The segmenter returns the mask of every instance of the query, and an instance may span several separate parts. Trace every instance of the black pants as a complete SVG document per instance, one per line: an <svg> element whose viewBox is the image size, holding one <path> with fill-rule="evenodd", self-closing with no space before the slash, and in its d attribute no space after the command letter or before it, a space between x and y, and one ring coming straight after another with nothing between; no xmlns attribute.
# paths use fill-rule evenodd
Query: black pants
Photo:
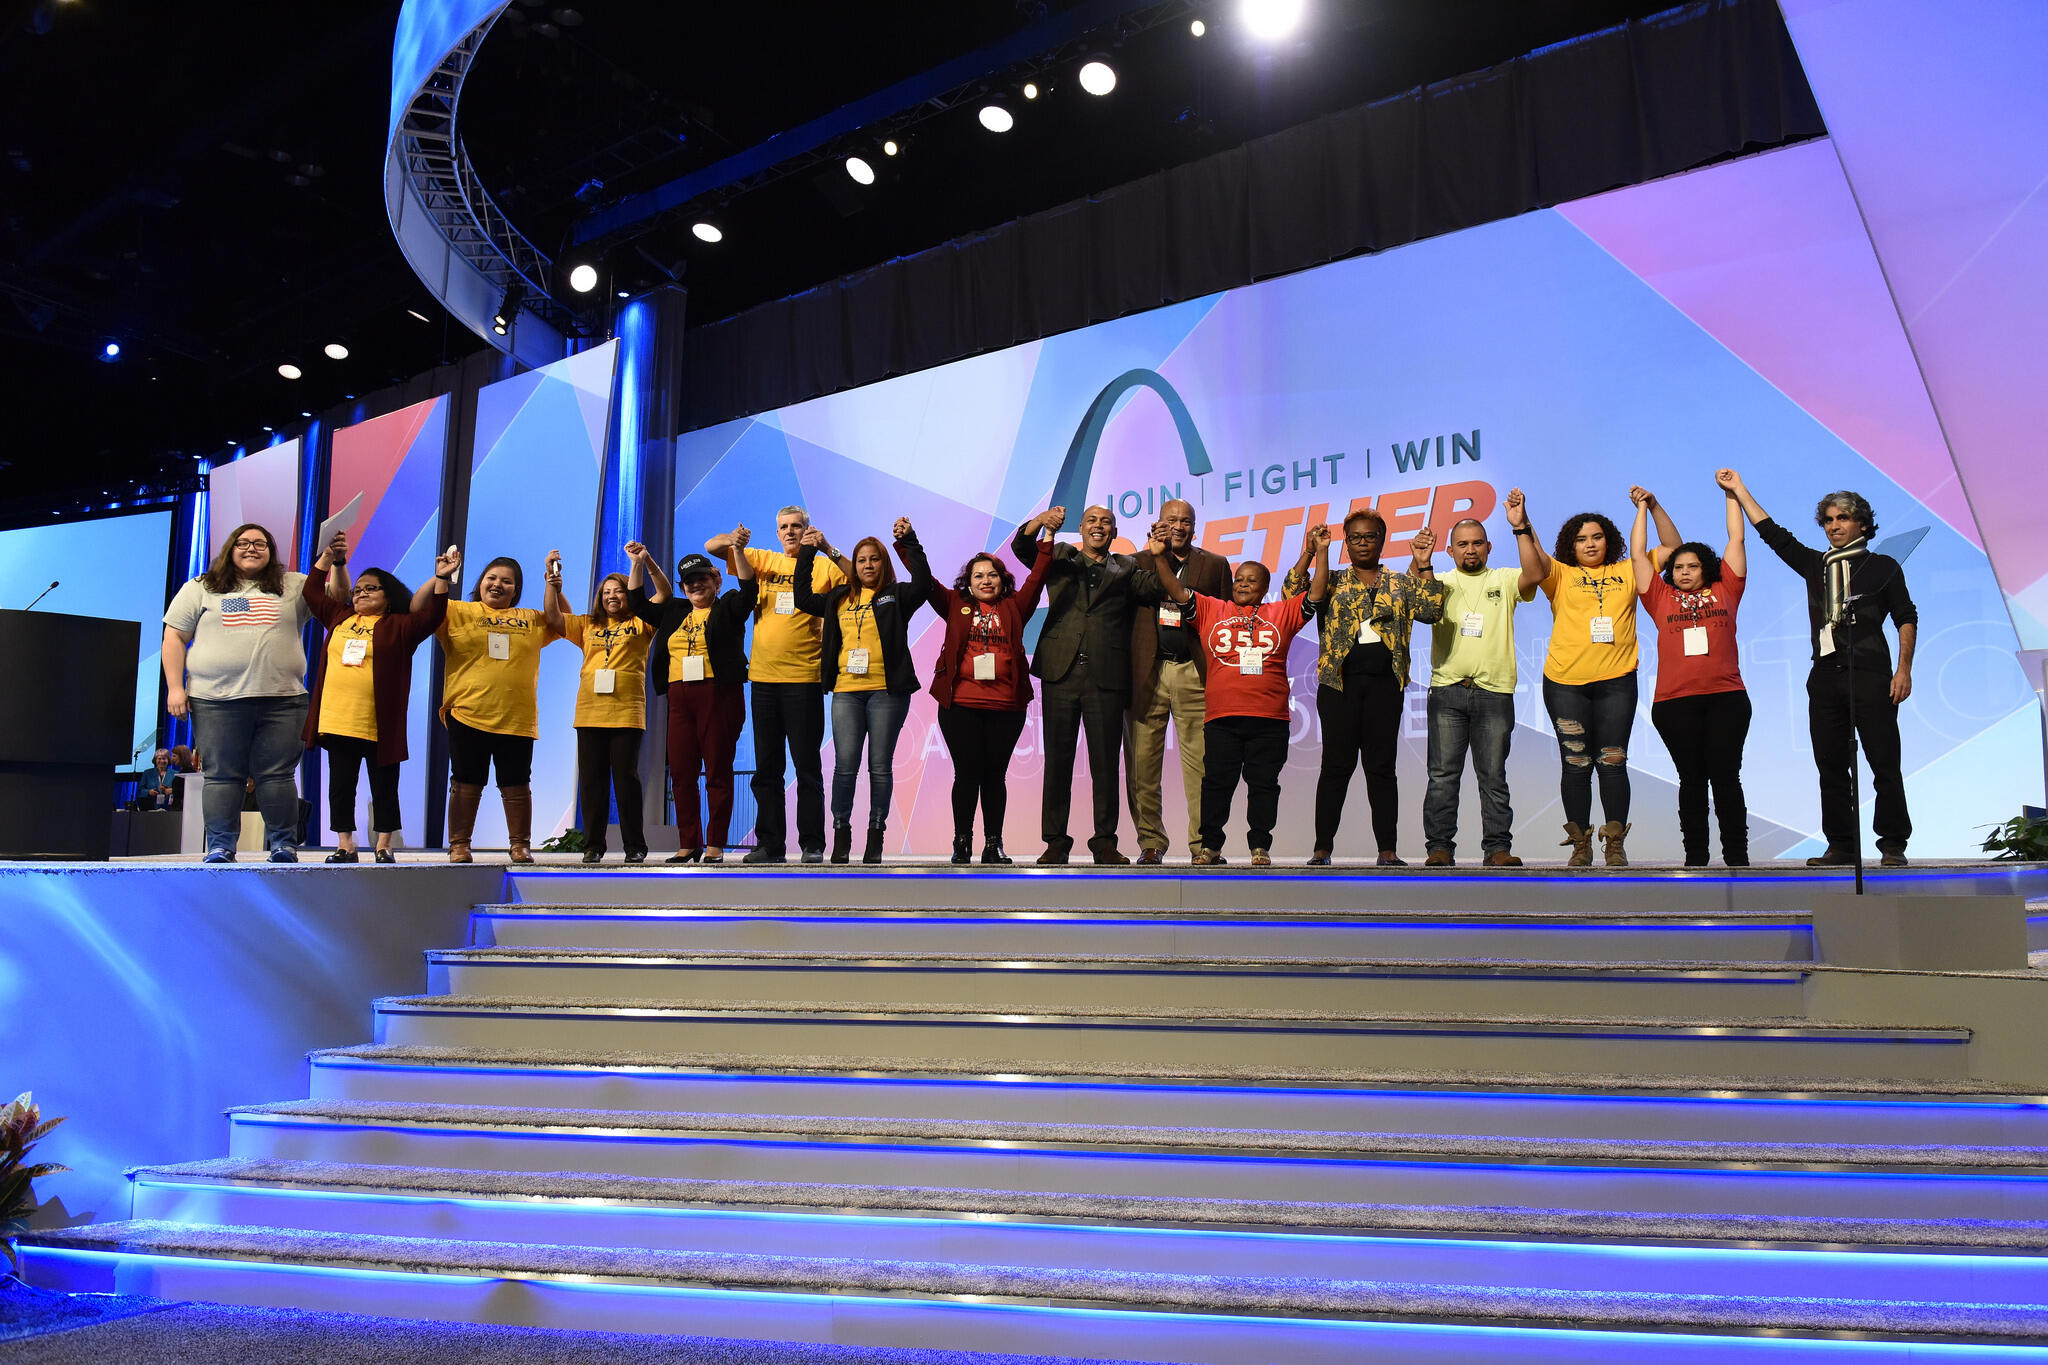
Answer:
<svg viewBox="0 0 2048 1365"><path fill-rule="evenodd" d="M1279 776L1287 758L1288 722L1280 719L1234 716L1210 720L1205 723L1205 766L1202 784L1202 843L1211 853L1222 850L1225 828L1240 775L1247 789L1248 847L1252 850L1270 850L1273 824L1277 821L1280 789Z"/></svg>
<svg viewBox="0 0 2048 1365"><path fill-rule="evenodd" d="M1650 718L1671 756L1679 778L1678 805L1681 835L1687 866L1704 866L1709 858L1708 804L1710 790L1719 825L1724 863L1744 866L1748 860L1746 804L1741 782L1742 756L1753 710L1746 691L1739 689L1654 702Z"/></svg>
<svg viewBox="0 0 2048 1365"><path fill-rule="evenodd" d="M1090 850L1104 851L1116 848L1122 796L1120 765L1124 721L1129 699L1128 692L1104 687L1097 668L1084 656L1076 659L1063 678L1043 685L1042 713L1045 745L1045 763L1042 793L1042 835L1048 848L1064 852L1073 844L1068 832L1074 762L1080 733L1085 733L1093 797L1093 832L1089 842Z"/></svg>
<svg viewBox="0 0 2048 1365"><path fill-rule="evenodd" d="M319 746L328 754L329 826L338 834L356 832L355 812L359 767L368 766L371 797L371 826L374 833L396 833L402 826L398 788L400 764L379 765L376 761L376 742L354 737L322 733Z"/></svg>
<svg viewBox="0 0 2048 1365"><path fill-rule="evenodd" d="M1396 848L1399 797L1396 764L1404 695L1400 680L1392 676L1346 676L1343 692L1326 686L1318 687L1316 701L1322 736L1321 763L1315 802L1315 850L1332 851L1354 766L1363 767L1376 851L1392 851Z"/></svg>
<svg viewBox="0 0 2048 1365"><path fill-rule="evenodd" d="M450 774L452 782L478 786L485 785L491 770L495 766L499 790L530 786L534 740L528 737L483 731L467 726L451 715L446 720L450 757Z"/></svg>
<svg viewBox="0 0 2048 1365"><path fill-rule="evenodd" d="M1845 668L1817 665L1808 678L1810 737L1819 779L1822 830L1829 849L1852 850L1860 845L1860 831L1856 828L1851 768L1858 736L1875 794L1873 829L1881 852L1903 852L1912 831L1903 785L1897 707L1889 698L1889 670L1857 670L1855 692L1855 734L1850 731L1848 674Z"/></svg>
<svg viewBox="0 0 2048 1365"><path fill-rule="evenodd" d="M823 771L820 751L824 732L823 684L811 683L753 683L750 689L755 772L751 785L757 806L756 841L760 849L786 852L785 753L795 770L798 794L798 843L803 852L822 852L825 844Z"/></svg>
<svg viewBox="0 0 2048 1365"><path fill-rule="evenodd" d="M995 710L961 706L941 706L938 711L939 725L954 767L951 799L956 840L971 840L977 799L981 808L985 839L1002 840L1007 802L1006 773L1026 719L1025 710Z"/></svg>
<svg viewBox="0 0 2048 1365"><path fill-rule="evenodd" d="M637 728L576 726L581 814L587 849L604 850L614 793L625 851L644 853L647 847L643 827L643 793L637 767L645 731Z"/></svg>

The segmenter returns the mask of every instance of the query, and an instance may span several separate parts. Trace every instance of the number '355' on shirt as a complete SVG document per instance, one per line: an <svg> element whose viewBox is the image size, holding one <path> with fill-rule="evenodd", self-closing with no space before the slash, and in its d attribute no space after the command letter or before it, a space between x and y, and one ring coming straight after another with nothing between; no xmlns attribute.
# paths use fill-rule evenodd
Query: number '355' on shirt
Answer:
<svg viewBox="0 0 2048 1365"><path fill-rule="evenodd" d="M1242 716L1282 720L1287 719L1290 691L1287 664L1289 645L1316 612L1304 594L1250 607L1196 593L1192 598L1197 631L1209 661L1205 678L1205 720Z"/></svg>

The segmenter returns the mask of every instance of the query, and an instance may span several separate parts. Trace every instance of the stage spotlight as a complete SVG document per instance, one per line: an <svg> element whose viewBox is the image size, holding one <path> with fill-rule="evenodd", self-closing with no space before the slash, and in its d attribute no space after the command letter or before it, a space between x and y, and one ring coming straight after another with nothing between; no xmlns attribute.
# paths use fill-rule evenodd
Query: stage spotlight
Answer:
<svg viewBox="0 0 2048 1365"><path fill-rule="evenodd" d="M1257 38L1270 41L1285 37L1299 25L1305 13L1305 0L1242 0L1240 16L1249 31Z"/></svg>
<svg viewBox="0 0 2048 1365"><path fill-rule="evenodd" d="M1084 91L1094 96L1106 96L1115 89L1117 82L1116 72L1106 61L1098 57L1084 63L1078 73L1078 80Z"/></svg>
<svg viewBox="0 0 2048 1365"><path fill-rule="evenodd" d="M978 120L983 127L991 132L1000 134L1011 130L1014 125L1014 119L1011 113L1000 104L992 103L983 106L978 113Z"/></svg>
<svg viewBox="0 0 2048 1365"><path fill-rule="evenodd" d="M1039 87L1035 83L1026 82L1021 89L1022 97L1028 101L1037 99L1040 93Z"/></svg>
<svg viewBox="0 0 2048 1365"><path fill-rule="evenodd" d="M300 367L294 363L286 362L278 365L277 370L280 376L288 380L297 380L301 378L303 373Z"/></svg>
<svg viewBox="0 0 2048 1365"><path fill-rule="evenodd" d="M885 156L893 157L899 154L900 148L898 143L893 140L887 140L882 145L882 150Z"/></svg>
<svg viewBox="0 0 2048 1365"><path fill-rule="evenodd" d="M630 291L625 289L621 289L616 292L616 297L621 300L625 300L631 297Z"/></svg>
<svg viewBox="0 0 2048 1365"><path fill-rule="evenodd" d="M848 156L844 162L845 169L850 178L860 185L871 185L875 182L876 174L872 166L864 159L858 156Z"/></svg>
<svg viewBox="0 0 2048 1365"><path fill-rule="evenodd" d="M698 222L692 225L692 234L701 241L708 243L717 243L722 240L723 234L720 228L708 222Z"/></svg>
<svg viewBox="0 0 2048 1365"><path fill-rule="evenodd" d="M431 321L427 316L412 308L407 308L406 311L408 315L423 323L430 323Z"/></svg>
<svg viewBox="0 0 2048 1365"><path fill-rule="evenodd" d="M579 293L589 293L598 286L598 273L595 267L585 262L575 266L570 272L569 281L571 288Z"/></svg>
<svg viewBox="0 0 2048 1365"><path fill-rule="evenodd" d="M325 345L323 349L324 353L328 358L339 361L347 359L349 355L348 347L338 342L332 342Z"/></svg>
<svg viewBox="0 0 2048 1365"><path fill-rule="evenodd" d="M118 361L122 353L122 347L117 340L109 338L103 341L98 353L98 359L103 363L112 363Z"/></svg>
<svg viewBox="0 0 2048 1365"><path fill-rule="evenodd" d="M1190 22L1190 32L1193 37L1200 38L1206 34L1206 25L1204 21L1198 18Z"/></svg>

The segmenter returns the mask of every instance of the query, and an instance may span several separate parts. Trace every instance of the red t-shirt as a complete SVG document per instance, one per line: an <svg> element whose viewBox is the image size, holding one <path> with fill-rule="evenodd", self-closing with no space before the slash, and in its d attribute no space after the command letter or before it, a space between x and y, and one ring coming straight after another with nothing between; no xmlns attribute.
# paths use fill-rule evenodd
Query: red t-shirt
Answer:
<svg viewBox="0 0 2048 1365"><path fill-rule="evenodd" d="M953 705L977 709L1018 710L1026 704L1018 686L1023 656L1019 642L1010 639L1002 616L994 610L984 610L976 603L962 601L972 614L953 689ZM993 657L993 680L976 681L976 657L984 655Z"/></svg>
<svg viewBox="0 0 2048 1365"><path fill-rule="evenodd" d="M1290 689L1287 668L1289 645L1313 614L1304 594L1250 608L1199 593L1192 595L1196 627L1209 660L1205 678L1205 718L1210 720L1234 716L1287 720ZM1240 649L1263 649L1262 670L1256 675L1242 673Z"/></svg>
<svg viewBox="0 0 2048 1365"><path fill-rule="evenodd" d="M1668 585L1660 574L1651 576L1641 594L1644 605L1656 626L1658 639L1658 669L1654 701L1745 689L1739 670L1736 619L1745 579L1724 569L1719 583L1698 593L1684 593ZM1686 630L1703 628L1704 652L1686 653Z"/></svg>

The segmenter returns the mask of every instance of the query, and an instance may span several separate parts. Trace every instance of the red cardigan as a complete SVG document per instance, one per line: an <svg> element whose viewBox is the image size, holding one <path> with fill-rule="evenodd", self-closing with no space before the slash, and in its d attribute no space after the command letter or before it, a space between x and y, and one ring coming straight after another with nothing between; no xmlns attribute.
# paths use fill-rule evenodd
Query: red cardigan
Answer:
<svg viewBox="0 0 2048 1365"><path fill-rule="evenodd" d="M1024 710L1032 698L1027 659L1021 646L1024 626L1037 608L1045 577L1053 561L1052 540L1040 540L1037 560L1025 582L1016 592L994 604L1010 643L1013 704L1006 709ZM926 598L936 606L945 621L945 636L928 690L942 708L952 706L958 663L963 656L972 620L972 609L963 596L927 575Z"/></svg>
<svg viewBox="0 0 2048 1365"><path fill-rule="evenodd" d="M381 616L372 630L372 677L374 706L378 732L376 763L382 767L402 762L408 757L406 730L414 651L444 622L447 600L446 594L433 593L422 610ZM303 595L313 614L330 633L354 614L352 607L334 602L325 592L322 573L310 573L305 576ZM317 655L314 684L309 691L308 716L302 739L309 748L317 742L328 651L324 641Z"/></svg>

